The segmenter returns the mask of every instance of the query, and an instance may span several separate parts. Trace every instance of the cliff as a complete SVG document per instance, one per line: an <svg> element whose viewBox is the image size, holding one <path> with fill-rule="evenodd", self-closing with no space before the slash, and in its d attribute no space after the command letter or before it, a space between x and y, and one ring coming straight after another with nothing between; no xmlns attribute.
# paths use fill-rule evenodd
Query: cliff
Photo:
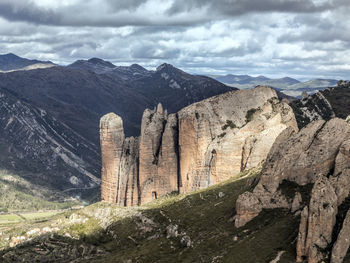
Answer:
<svg viewBox="0 0 350 263"><path fill-rule="evenodd" d="M350 241L346 236L349 231L349 216L347 212L349 208L348 198L350 190L350 181L349 177L350 165L350 145L349 141L350 131L350 126L345 120L334 118L327 122L323 120L314 121L297 133L287 128L277 139L270 151L261 173L259 182L252 192L246 192L237 199L236 206L235 226L241 227L261 213L263 209L284 208L301 215L299 230L296 249L297 255L297 262L302 262L307 259L309 263L323 262L331 259L331 262L342 262L350 245Z"/></svg>
<svg viewBox="0 0 350 263"><path fill-rule="evenodd" d="M100 126L102 157L102 200L123 205L142 204L174 192L186 193L213 185L235 176L242 171L254 167L266 159L267 155L277 136L288 127L293 130L297 130L297 124L292 110L288 105L278 100L276 92L268 87L258 87L254 89L230 92L207 99L189 106L174 114L167 114L160 103L154 110L146 109L142 117L141 134L138 140L138 145L133 146L133 152L126 149L129 145L124 137L121 118L114 114L107 114L101 119ZM129 161L121 164L128 155ZM127 183L127 178L132 179L133 183ZM133 197L128 197L131 192Z"/></svg>

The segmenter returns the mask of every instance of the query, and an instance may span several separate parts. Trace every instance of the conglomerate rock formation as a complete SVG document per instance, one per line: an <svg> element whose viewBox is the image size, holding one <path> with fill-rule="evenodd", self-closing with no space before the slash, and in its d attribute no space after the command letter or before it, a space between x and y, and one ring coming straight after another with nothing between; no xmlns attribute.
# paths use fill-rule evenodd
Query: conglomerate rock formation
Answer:
<svg viewBox="0 0 350 263"><path fill-rule="evenodd" d="M296 250L297 254L297 263L306 260L310 263L322 262L331 259L331 263L342 262L350 243L347 233L349 233L349 217L346 213L349 207L347 200L350 190L350 126L345 120L334 118L327 122L322 119L311 123L297 133L288 128L279 135L270 151L260 176L260 181L253 191L244 193L237 199L235 225L241 227L258 215L265 208L286 208L301 214L300 224Z"/></svg>
<svg viewBox="0 0 350 263"><path fill-rule="evenodd" d="M112 113L106 115L100 120L102 157L102 200L126 206L145 203L162 196L176 192L184 193L204 188L220 182L236 175L243 170L256 166L265 159L277 136L285 129L297 130L297 124L292 110L286 103L278 101L276 92L268 87L258 87L251 90L234 91L213 97L191 105L174 114L168 115L160 103L154 110L146 109L142 117L141 134L139 138L124 138L122 118Z"/></svg>

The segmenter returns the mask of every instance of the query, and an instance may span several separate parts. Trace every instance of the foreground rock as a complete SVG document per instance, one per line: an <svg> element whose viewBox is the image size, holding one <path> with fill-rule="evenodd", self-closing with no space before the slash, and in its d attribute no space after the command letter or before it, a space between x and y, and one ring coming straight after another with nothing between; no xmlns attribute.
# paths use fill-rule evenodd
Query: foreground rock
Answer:
<svg viewBox="0 0 350 263"><path fill-rule="evenodd" d="M330 248L335 242L334 237L338 237L333 249L332 259L336 262L341 262L349 245L349 241L344 237L348 227L347 220L344 221L343 227L340 231L335 228L336 224L342 226L341 217L337 217L339 207L349 195L350 187L350 175L349 171L350 165L350 125L342 119L334 118L327 122L322 120L315 121L297 133L288 128L282 132L271 149L262 170L260 180L252 193L245 193L237 199L235 225L241 227L258 215L262 209L271 208L286 208L293 211L302 210L297 245L297 261L301 262L306 259L310 262L319 262L330 258ZM312 191L307 190L312 187Z"/></svg>
<svg viewBox="0 0 350 263"><path fill-rule="evenodd" d="M142 204L165 195L177 192L185 193L204 188L223 181L245 170L256 166L265 159L277 136L288 127L293 131L297 130L297 124L291 109L286 103L278 101L276 92L268 87L259 87L252 90L245 90L226 93L191 105L183 109L176 114L167 114L160 103L154 110L146 109L142 117L141 134L139 138L125 139L121 118L113 113L108 114L101 119L101 142L103 167L102 172L102 199L109 202L127 206L137 204Z"/></svg>

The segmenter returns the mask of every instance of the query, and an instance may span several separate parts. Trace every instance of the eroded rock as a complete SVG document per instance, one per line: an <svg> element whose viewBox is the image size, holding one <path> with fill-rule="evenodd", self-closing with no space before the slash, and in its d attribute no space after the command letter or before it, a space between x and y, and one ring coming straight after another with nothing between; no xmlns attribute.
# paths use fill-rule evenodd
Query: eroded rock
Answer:
<svg viewBox="0 0 350 263"><path fill-rule="evenodd" d="M171 193L188 192L207 187L223 181L236 175L245 170L256 166L265 159L277 136L288 127L293 131L297 130L296 120L290 107L286 103L278 101L276 92L268 87L259 87L254 89L231 92L202 101L189 106L177 113L168 115L160 104L153 110L146 109L143 115L141 129L141 134L139 138L129 138L125 139L121 119L113 114L108 114L101 119L101 142L103 154L102 187L102 199L112 203L126 206L145 203Z"/></svg>
<svg viewBox="0 0 350 263"><path fill-rule="evenodd" d="M338 209L337 202L337 196L329 180L324 176L320 176L315 183L312 190L310 202L307 215L307 228L304 227L305 221L305 209L303 212L298 236L297 253L297 258L298 260L307 258L309 263L317 263L329 257L328 253L326 249L332 240L332 232L336 221L336 217Z"/></svg>
<svg viewBox="0 0 350 263"><path fill-rule="evenodd" d="M292 201L290 201L280 192L279 187L283 181L296 183L301 186L314 183L320 175L326 176L335 174L330 179L337 194L342 195L338 201L341 202L349 191L349 187L344 187L347 183L347 171L343 166L347 164L346 150L347 144L344 143L350 136L350 126L342 119L335 118L327 122L320 120L311 123L296 134L289 128L280 134L270 151L261 173L260 180L258 184L253 191L253 194L259 199L262 204L262 208L287 208L292 206ZM237 216L236 221L240 221L240 216L244 217L244 212L238 210L247 206L247 204L242 204L243 199L238 198L236 206L237 212ZM338 162L338 170L342 173L333 173ZM334 182L339 180L339 184Z"/></svg>

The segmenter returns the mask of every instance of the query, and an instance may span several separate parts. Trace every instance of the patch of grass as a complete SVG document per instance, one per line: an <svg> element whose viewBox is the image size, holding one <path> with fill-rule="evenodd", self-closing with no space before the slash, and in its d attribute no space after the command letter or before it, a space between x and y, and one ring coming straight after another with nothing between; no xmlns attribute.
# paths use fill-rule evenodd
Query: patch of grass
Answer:
<svg viewBox="0 0 350 263"><path fill-rule="evenodd" d="M232 130L233 129L238 127L231 121L233 120L226 120L226 121L225 125L222 126L222 130L226 130L229 126Z"/></svg>
<svg viewBox="0 0 350 263"><path fill-rule="evenodd" d="M17 223L23 221L23 220L20 216L13 214L8 214L4 215L0 215L0 226L3 225L12 224Z"/></svg>
<svg viewBox="0 0 350 263"><path fill-rule="evenodd" d="M224 132L220 134L219 133L218 138L223 138L226 134L226 132Z"/></svg>
<svg viewBox="0 0 350 263"><path fill-rule="evenodd" d="M2 170L0 173L0 212L12 212L27 211L50 210L55 210L66 209L81 203L75 201L57 202L48 200L50 198L47 193L38 192L32 184L22 178L18 176Z"/></svg>
<svg viewBox="0 0 350 263"><path fill-rule="evenodd" d="M249 110L248 110L246 114L246 123L250 122L250 120L251 122L255 113L256 112L260 110L259 108L253 108Z"/></svg>

